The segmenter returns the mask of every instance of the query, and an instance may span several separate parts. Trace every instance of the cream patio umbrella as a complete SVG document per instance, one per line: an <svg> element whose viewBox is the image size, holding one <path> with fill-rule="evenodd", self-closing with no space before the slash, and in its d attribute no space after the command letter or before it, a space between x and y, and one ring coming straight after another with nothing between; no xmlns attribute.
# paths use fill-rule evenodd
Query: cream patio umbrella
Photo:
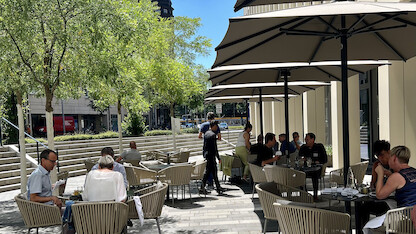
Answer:
<svg viewBox="0 0 416 234"><path fill-rule="evenodd" d="M235 5L234 7L234 11L236 12L245 7L250 6L265 5L274 4L287 3L306 2L311 2L313 1L297 0L237 0ZM321 2L320 0L319 2Z"/></svg>
<svg viewBox="0 0 416 234"><path fill-rule="evenodd" d="M348 92L347 83L348 71L347 60L374 59L406 60L416 55L416 3L349 2L345 1L297 8L234 18L230 19L230 25L226 36L217 48L217 57L213 67L228 65L255 63L298 62L328 61L341 60L342 104L343 134L344 170L349 168L349 157ZM346 173L344 178L346 182Z"/></svg>

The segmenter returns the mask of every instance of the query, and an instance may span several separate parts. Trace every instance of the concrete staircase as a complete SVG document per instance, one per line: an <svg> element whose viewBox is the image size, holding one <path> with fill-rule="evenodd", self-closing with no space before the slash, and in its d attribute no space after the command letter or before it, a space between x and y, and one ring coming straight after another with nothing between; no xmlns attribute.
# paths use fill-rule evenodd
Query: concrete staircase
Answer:
<svg viewBox="0 0 416 234"><path fill-rule="evenodd" d="M55 142L55 147L58 151L59 157L59 171L69 171L70 177L86 174L84 160L90 158L95 159L99 159L101 148L110 146L114 149L116 156L120 155L117 137L108 139L86 140L82 140L63 142ZM11 152L7 146L0 149L0 192L12 190L20 188L20 157L15 152ZM150 150L173 150L173 143L172 136L165 136L142 137L127 137L123 138L123 148L128 150L130 141L135 141L138 149L144 156ZM202 155L203 140L197 138L197 134L176 135L177 148L189 148L191 152L191 157ZM240 131L236 132L229 132L223 131L222 138L235 145ZM27 153L37 161L37 153L36 144L26 144ZM234 147L223 140L217 143L219 151L222 151L234 149ZM35 168L30 168L30 163L28 163L27 175L29 175Z"/></svg>
<svg viewBox="0 0 416 234"><path fill-rule="evenodd" d="M369 139L368 138L368 126L361 126L360 129L360 144L368 144Z"/></svg>

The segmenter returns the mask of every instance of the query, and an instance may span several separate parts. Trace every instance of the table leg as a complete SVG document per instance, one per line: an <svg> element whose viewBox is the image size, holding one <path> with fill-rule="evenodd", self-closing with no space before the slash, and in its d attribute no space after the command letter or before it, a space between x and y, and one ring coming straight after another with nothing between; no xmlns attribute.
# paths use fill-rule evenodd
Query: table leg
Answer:
<svg viewBox="0 0 416 234"><path fill-rule="evenodd" d="M313 187L313 192L314 198L317 198L318 197L318 193L319 181L318 177L314 176L310 179L312 179Z"/></svg>

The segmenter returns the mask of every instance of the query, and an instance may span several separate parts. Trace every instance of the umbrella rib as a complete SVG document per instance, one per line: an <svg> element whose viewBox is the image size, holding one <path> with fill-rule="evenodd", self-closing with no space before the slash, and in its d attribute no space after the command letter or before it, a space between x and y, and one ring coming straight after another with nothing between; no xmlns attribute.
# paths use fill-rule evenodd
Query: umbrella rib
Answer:
<svg viewBox="0 0 416 234"><path fill-rule="evenodd" d="M217 47L215 50L217 51L221 49L228 48L226 47L232 46L239 43L261 35L279 28L281 27L295 22L301 20L300 18L296 18L275 26L268 28L256 33L250 35L239 39L225 44ZM244 19L243 20L239 20L239 21L243 21ZM231 19L230 21L232 21Z"/></svg>
<svg viewBox="0 0 416 234"><path fill-rule="evenodd" d="M314 36L331 37L335 37L339 35L338 33L318 32L320 31L301 30L289 29L283 29L283 28L280 30L288 35L297 35Z"/></svg>
<svg viewBox="0 0 416 234"><path fill-rule="evenodd" d="M393 29L407 27L407 26L405 23L404 25L400 25L387 27L374 29L370 29L363 31L353 33L355 34L370 33L374 32L378 32L380 31Z"/></svg>
<svg viewBox="0 0 416 234"><path fill-rule="evenodd" d="M245 70L241 70L243 71L240 71L236 74L231 76L231 77L225 79L218 83L226 82L235 77L247 71Z"/></svg>
<svg viewBox="0 0 416 234"><path fill-rule="evenodd" d="M214 76L209 78L209 80L215 79L222 76L226 75L232 72L233 71L226 71L225 73Z"/></svg>
<svg viewBox="0 0 416 234"><path fill-rule="evenodd" d="M288 88L288 90L296 94L296 95L300 95L300 93L299 93L294 90L290 88Z"/></svg>
<svg viewBox="0 0 416 234"><path fill-rule="evenodd" d="M223 61L215 65L214 63L213 67L220 66L229 61L240 56L240 55L244 54L253 49L257 48L257 47L262 45L267 42L272 40L284 34L285 33L281 32L268 38L238 53ZM309 17L291 27L290 29L297 27L313 19L313 17Z"/></svg>
<svg viewBox="0 0 416 234"><path fill-rule="evenodd" d="M350 26L350 28L346 31L349 32L353 29L360 23L362 22L367 15L368 14L365 14L360 17L358 19L354 24Z"/></svg>
<svg viewBox="0 0 416 234"><path fill-rule="evenodd" d="M310 58L308 62L310 63L315 57L318 51L321 47L323 42L324 42L325 37L321 37L321 38L318 44L313 52L311 57ZM332 24L335 18L335 16L333 16L329 24L329 25L333 25ZM330 30L329 29L329 27L327 27L326 31Z"/></svg>
<svg viewBox="0 0 416 234"><path fill-rule="evenodd" d="M374 33L376 36L377 37L388 47L398 56L404 61L406 61L405 57L396 49L382 36L377 32L374 32ZM364 24L368 24L367 23L364 19L363 22Z"/></svg>
<svg viewBox="0 0 416 234"><path fill-rule="evenodd" d="M302 85L299 87L303 87L310 90L314 90L314 88L308 86Z"/></svg>
<svg viewBox="0 0 416 234"><path fill-rule="evenodd" d="M366 25L365 26L351 32L351 34L359 33L361 31L367 30L372 28L373 26L383 22L399 16L402 14L400 13L396 14L387 16L384 16L385 18L374 22L370 24L366 23L365 23ZM363 21L364 23L364 20Z"/></svg>
<svg viewBox="0 0 416 234"><path fill-rule="evenodd" d="M403 19L398 17L399 18L394 18L393 20L403 23L408 24L412 26L416 26L416 23ZM384 14L380 14L384 16L386 15Z"/></svg>
<svg viewBox="0 0 416 234"><path fill-rule="evenodd" d="M328 31L329 28L333 29L334 31L338 33L340 31L332 25L332 24L334 17L332 18L330 23L326 22L322 17L318 16L317 19L321 21L323 23L327 25L328 27L326 31Z"/></svg>
<svg viewBox="0 0 416 234"><path fill-rule="evenodd" d="M334 75L326 71L319 67L317 67L315 68L322 72L328 75L328 76L333 78L337 80L337 81L341 81L341 79Z"/></svg>

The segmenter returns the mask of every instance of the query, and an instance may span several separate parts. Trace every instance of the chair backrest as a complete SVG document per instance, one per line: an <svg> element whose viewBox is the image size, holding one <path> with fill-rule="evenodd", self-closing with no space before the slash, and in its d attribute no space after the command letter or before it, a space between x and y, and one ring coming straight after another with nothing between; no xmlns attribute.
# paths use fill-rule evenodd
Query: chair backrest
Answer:
<svg viewBox="0 0 416 234"><path fill-rule="evenodd" d="M25 224L27 228L40 227L53 226L58 225L62 225L62 219L59 207L52 205L34 202L27 200L26 199L23 194L18 194L14 199L16 202Z"/></svg>
<svg viewBox="0 0 416 234"><path fill-rule="evenodd" d="M171 166L170 167L160 170L158 174L161 176L159 177L161 181L167 183L167 184L176 186L177 185L186 185L190 183L191 175L191 173L193 170L192 164L183 164L179 165Z"/></svg>
<svg viewBox="0 0 416 234"><path fill-rule="evenodd" d="M254 182L256 183L260 183L268 181L266 179L265 171L264 173L263 168L251 163L248 163L250 171L251 174Z"/></svg>
<svg viewBox="0 0 416 234"><path fill-rule="evenodd" d="M205 170L207 163L207 162L205 159L204 161L200 161L193 165L193 170L191 174L191 179L196 180L202 180L204 175Z"/></svg>
<svg viewBox="0 0 416 234"><path fill-rule="evenodd" d="M93 182L89 183L87 178L85 186L92 186L89 188L84 190L84 192L88 200L89 201L93 202L110 201L115 201L117 198L117 183L115 179L111 179L115 177L107 177L99 178L95 177Z"/></svg>
<svg viewBox="0 0 416 234"><path fill-rule="evenodd" d="M139 185L139 181L138 181L135 173L133 168L130 166L123 166L125 167L126 175L127 180L129 184L129 186L135 186Z"/></svg>
<svg viewBox="0 0 416 234"><path fill-rule="evenodd" d="M65 183L61 185L60 184L59 191L59 195L62 196L64 192L66 187L66 183L69 176L69 172L67 171L60 171L62 172L58 172L57 177L58 181L61 180L65 180Z"/></svg>
<svg viewBox="0 0 416 234"><path fill-rule="evenodd" d="M93 166L97 163L96 161L91 159L88 159L84 161L85 167L88 173L89 172L90 172Z"/></svg>
<svg viewBox="0 0 416 234"><path fill-rule="evenodd" d="M157 180L157 172L152 170L147 169L140 167L129 166L125 166L126 170L126 176L130 186L134 186L148 184L155 183Z"/></svg>
<svg viewBox="0 0 416 234"><path fill-rule="evenodd" d="M178 162L181 163L183 163L188 162L190 155L190 150L188 149L181 149L181 151L179 153L179 158Z"/></svg>
<svg viewBox="0 0 416 234"><path fill-rule="evenodd" d="M321 174L320 178L321 177L322 178L325 176L327 165L329 163L326 163L322 165Z"/></svg>
<svg viewBox="0 0 416 234"><path fill-rule="evenodd" d="M350 215L342 213L319 209L288 205L283 205L279 203L274 203L273 205L275 209L277 219L282 232L285 233L309 234L332 233L350 233Z"/></svg>
<svg viewBox="0 0 416 234"><path fill-rule="evenodd" d="M128 163L129 163L134 166L139 167L140 165L141 160L140 160L134 159L136 160L123 160L123 162Z"/></svg>
<svg viewBox="0 0 416 234"><path fill-rule="evenodd" d="M276 183L272 182L269 182L265 183L257 184L255 187L257 191L261 206L263 210L265 219L277 220L276 214L273 205L274 202L279 199L285 199L278 195L279 191L277 190Z"/></svg>
<svg viewBox="0 0 416 234"><path fill-rule="evenodd" d="M128 207L125 203L117 202L80 202L72 205L73 218L76 231L80 234L86 233L90 234L91 233L97 234L102 233L121 233L121 232L127 223L128 211Z"/></svg>
<svg viewBox="0 0 416 234"><path fill-rule="evenodd" d="M306 182L306 173L289 168L277 166L267 165L264 168L265 173L267 182L274 182L285 185L289 185L292 187L296 187L305 186Z"/></svg>
<svg viewBox="0 0 416 234"><path fill-rule="evenodd" d="M309 194L307 191L301 190L297 188L277 183L276 185L277 189L278 192L279 190L279 196L280 196L287 200L295 202L308 203L314 203L314 199L313 195Z"/></svg>
<svg viewBox="0 0 416 234"><path fill-rule="evenodd" d="M355 179L357 180L357 184L360 185L361 185L363 180L366 173L369 162L370 161L364 161L350 166L354 174Z"/></svg>
<svg viewBox="0 0 416 234"><path fill-rule="evenodd" d="M413 207L402 207L404 208L399 208L390 210L387 212L385 221L386 229L386 233L397 233L416 234L416 230L413 224L411 217L411 212L413 211Z"/></svg>
<svg viewBox="0 0 416 234"><path fill-rule="evenodd" d="M161 214L165 199L168 187L167 183L162 183L162 186L158 187L158 185L154 185L138 191L141 203L142 203L142 208L145 219L151 219L159 217ZM126 202L129 207L129 211L128 218L133 219L139 219L138 215L134 201L135 200L130 200Z"/></svg>

